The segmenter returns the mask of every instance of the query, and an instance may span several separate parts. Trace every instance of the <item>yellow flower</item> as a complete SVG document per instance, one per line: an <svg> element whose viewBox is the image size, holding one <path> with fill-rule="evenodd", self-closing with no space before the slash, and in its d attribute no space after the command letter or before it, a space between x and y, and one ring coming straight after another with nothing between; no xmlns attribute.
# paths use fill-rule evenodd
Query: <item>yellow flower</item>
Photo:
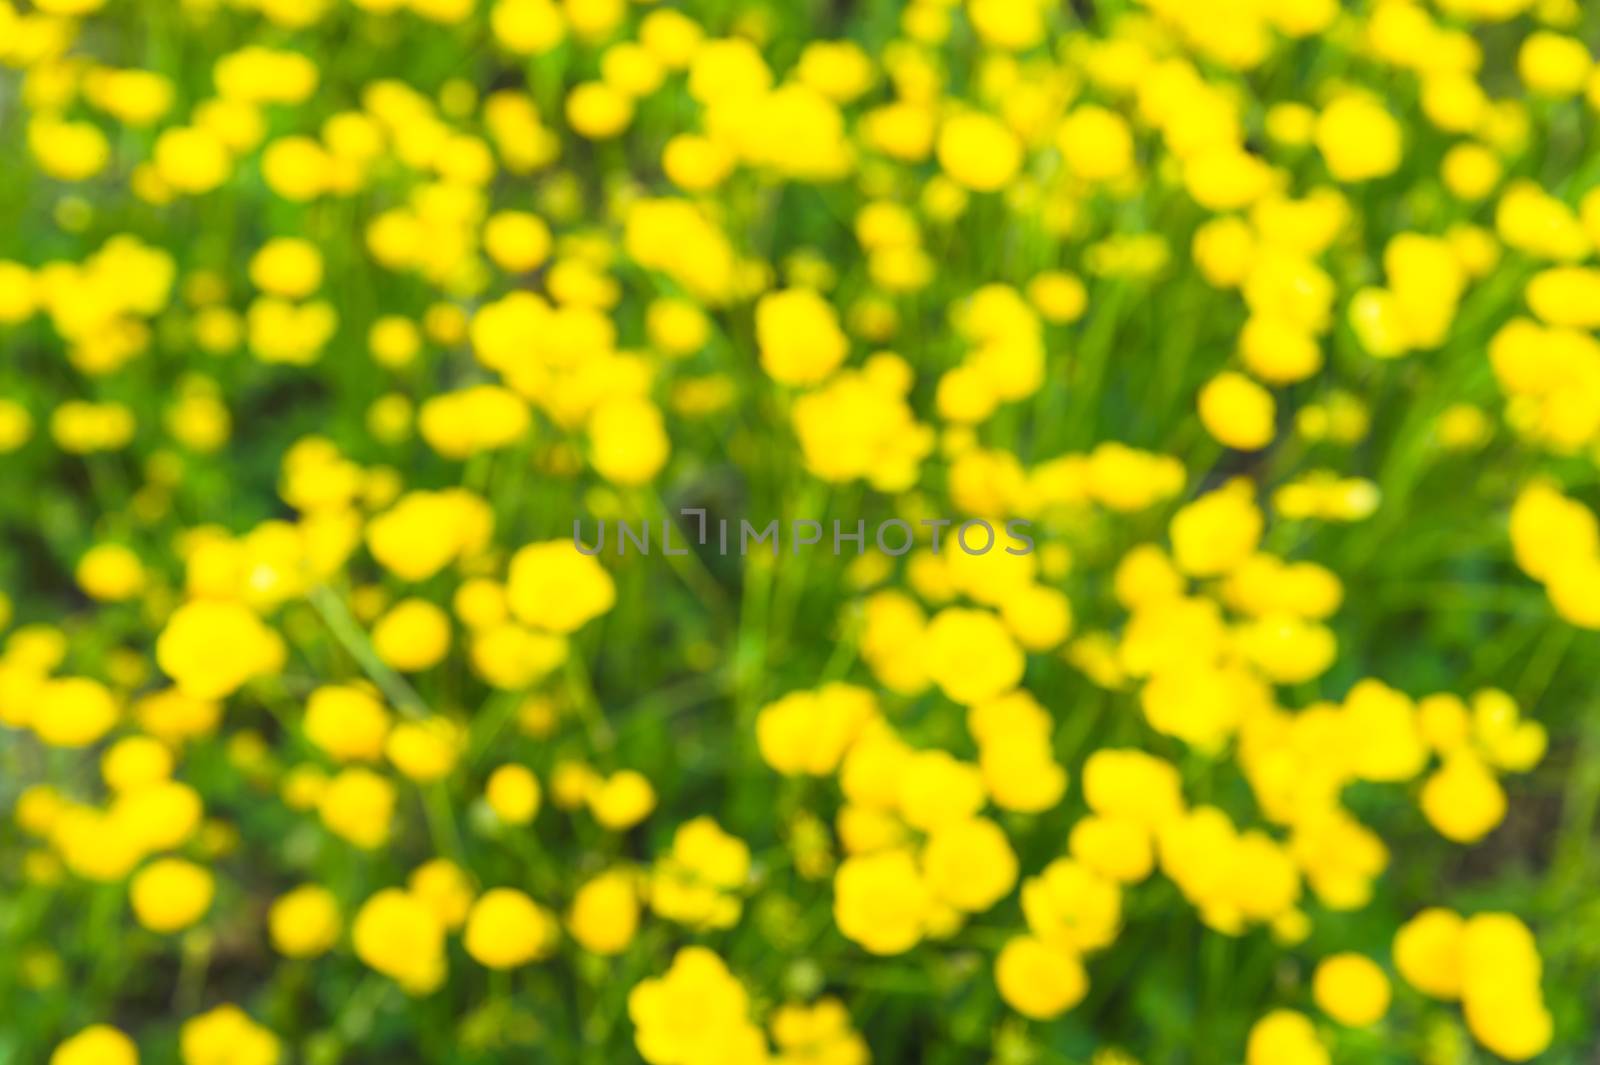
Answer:
<svg viewBox="0 0 1600 1065"><path fill-rule="evenodd" d="M184 695L204 700L228 696L250 680L277 671L287 653L280 636L265 626L252 611L241 603L225 600L196 600L186 603L172 614L156 643L157 661Z"/></svg>
<svg viewBox="0 0 1600 1065"><path fill-rule="evenodd" d="M320 885L306 884L291 890L275 899L268 913L268 926L274 948L287 957L308 958L323 955L337 943L342 924L338 904L332 892Z"/></svg>
<svg viewBox="0 0 1600 1065"><path fill-rule="evenodd" d="M928 888L908 850L894 849L868 855L851 857L840 865L834 880L834 917L841 934L877 956L899 954L914 947L922 938L932 902Z"/></svg>
<svg viewBox="0 0 1600 1065"><path fill-rule="evenodd" d="M418 672L430 668L443 660L450 647L450 629L448 616L435 604L419 598L408 598L396 604L374 626L372 636L374 650L386 664L402 672Z"/></svg>
<svg viewBox="0 0 1600 1065"><path fill-rule="evenodd" d="M470 0L410 0L409 7L420 16L433 22L445 25L455 24L463 21L472 14L475 6ZM366 0L366 2L388 3L388 0Z"/></svg>
<svg viewBox="0 0 1600 1065"><path fill-rule="evenodd" d="M69 644L65 631L55 626L45 624L23 625L11 633L4 645L4 660L9 664L35 673L42 677L62 664L68 654Z"/></svg>
<svg viewBox="0 0 1600 1065"><path fill-rule="evenodd" d="M1563 570L1575 568L1587 560L1600 556L1600 526L1593 513L1577 501L1566 497L1548 483L1535 481L1522 490L1513 504L1510 515L1510 537L1514 557L1520 569L1537 580L1550 581Z"/></svg>
<svg viewBox="0 0 1600 1065"><path fill-rule="evenodd" d="M442 779L452 771L464 746L463 730L451 719L437 715L415 720L403 720L391 728L385 743L385 755L400 772L413 781L426 784Z"/></svg>
<svg viewBox="0 0 1600 1065"><path fill-rule="evenodd" d="M863 1036L853 1029L849 1012L839 999L830 996L819 999L809 1007L794 1003L785 1004L774 1011L769 1023L773 1038L784 1058L836 1065L868 1065L871 1055Z"/></svg>
<svg viewBox="0 0 1600 1065"><path fill-rule="evenodd" d="M1600 311L1596 310L1595 301L1600 298L1600 270L1586 267L1556 267L1539 272L1529 281L1525 294L1530 309L1548 325L1589 330L1600 327Z"/></svg>
<svg viewBox="0 0 1600 1065"><path fill-rule="evenodd" d="M963 912L982 913L1010 892L1016 881L1018 868L1017 859L1003 830L991 820L974 818L937 827L929 837L922 854L922 866L925 883L935 897Z"/></svg>
<svg viewBox="0 0 1600 1065"><path fill-rule="evenodd" d="M541 800L541 789L537 778L524 766L512 764L499 767L488 778L485 793L486 801L502 822L511 825L525 825L531 823L539 808Z"/></svg>
<svg viewBox="0 0 1600 1065"><path fill-rule="evenodd" d="M572 633L594 618L610 610L615 601L615 586L609 573L591 556L580 553L569 539L529 544L520 549L511 560L507 580L508 601L514 614L526 624L555 633Z"/></svg>
<svg viewBox="0 0 1600 1065"><path fill-rule="evenodd" d="M280 1061L281 1047L278 1038L268 1029L258 1024L237 1006L224 1004L186 1021L180 1029L179 1043L184 1065L276 1065Z"/></svg>
<svg viewBox="0 0 1600 1065"><path fill-rule="evenodd" d="M791 414L809 472L831 483L863 478L881 490L896 490L915 483L921 462L934 445L931 429L916 422L904 395L910 382L890 382L886 376L847 370L834 375L823 387L796 398ZM900 549L893 539L885 541L892 551Z"/></svg>
<svg viewBox="0 0 1600 1065"><path fill-rule="evenodd" d="M704 35L702 28L690 17L675 9L656 8L640 19L638 36L641 43L667 68L677 71L686 68L695 57Z"/></svg>
<svg viewBox="0 0 1600 1065"><path fill-rule="evenodd" d="M110 807L110 815L127 838L147 851L175 849L188 841L200 827L204 808L199 794L187 784L171 780L149 785L117 796Z"/></svg>
<svg viewBox="0 0 1600 1065"><path fill-rule="evenodd" d="M1356 684L1346 696L1343 711L1351 735L1360 737L1360 745L1355 754L1353 768L1356 775L1368 780L1387 781L1410 780L1422 770L1428 759L1428 751L1420 733L1414 703L1405 695L1373 679L1366 679Z"/></svg>
<svg viewBox="0 0 1600 1065"><path fill-rule="evenodd" d="M35 693L28 722L43 743L56 747L84 747L98 740L115 725L119 713L117 704L111 693L100 683L86 678L59 678L45 681Z"/></svg>
<svg viewBox="0 0 1600 1065"><path fill-rule="evenodd" d="M1088 304L1087 291L1082 281L1076 276L1064 271L1048 270L1035 275L1029 282L1027 288L1028 299L1045 319L1053 324L1067 324L1078 320L1083 316Z"/></svg>
<svg viewBox="0 0 1600 1065"><path fill-rule="evenodd" d="M1503 172L1502 164L1490 149L1471 143L1458 145L1447 152L1441 164L1441 173L1446 185L1454 195L1465 201L1476 202L1487 198L1498 184Z"/></svg>
<svg viewBox="0 0 1600 1065"><path fill-rule="evenodd" d="M1069 838L1069 850L1073 858L1095 872L1119 883L1130 884L1144 879L1153 868L1154 856L1151 836L1145 827L1130 818L1090 816L1081 819L1074 825Z"/></svg>
<svg viewBox="0 0 1600 1065"><path fill-rule="evenodd" d="M1507 804L1504 792L1495 776L1477 755L1467 749L1447 756L1442 767L1430 776L1424 784L1420 797L1421 806L1430 823L1445 837L1459 843L1474 843L1498 826L1504 818Z"/></svg>
<svg viewBox="0 0 1600 1065"><path fill-rule="evenodd" d="M142 729L162 741L176 746L188 739L214 732L221 715L221 708L216 702L188 697L176 688L168 688L142 697L134 703L132 714Z"/></svg>
<svg viewBox="0 0 1600 1065"><path fill-rule="evenodd" d="M938 160L944 172L961 185L974 191L993 192L1005 187L1019 171L1023 161L1023 146L1009 128L993 117L978 112L965 112L946 119L939 130L937 145Z"/></svg>
<svg viewBox="0 0 1600 1065"><path fill-rule="evenodd" d="M528 272L540 266L548 257L552 243L552 236L548 225L536 215L521 211L501 211L489 217L484 225L483 240L485 249L493 260L504 269L515 272Z"/></svg>
<svg viewBox="0 0 1600 1065"><path fill-rule="evenodd" d="M624 869L612 869L588 880L576 893L567 920L568 929L580 945L593 953L609 956L621 953L633 939L639 924L639 892L636 878Z"/></svg>
<svg viewBox="0 0 1600 1065"><path fill-rule="evenodd" d="M689 71L689 93L702 103L709 103L718 98L738 95L759 96L771 86L772 74L756 45L745 38L733 37L700 42L698 33L686 33L680 26L675 32L694 39L686 42L692 62Z"/></svg>
<svg viewBox="0 0 1600 1065"><path fill-rule="evenodd" d="M1515 1062L1527 1061L1537 1057L1550 1046L1554 1032L1553 1019L1535 991L1467 998L1464 1011L1469 1028L1477 1040L1501 1058Z"/></svg>
<svg viewBox="0 0 1600 1065"><path fill-rule="evenodd" d="M413 895L397 888L387 888L376 893L363 904L352 926L352 938L357 956L371 968L393 979L411 994L425 994L440 986L446 974L445 931L434 911Z"/></svg>
<svg viewBox="0 0 1600 1065"><path fill-rule="evenodd" d="M1327 957L1319 963L1313 976L1313 995L1320 1009L1342 1024L1354 1027L1365 1027L1376 1023L1387 1012L1391 993L1388 978L1376 964L1362 955L1346 952Z"/></svg>
<svg viewBox="0 0 1600 1065"><path fill-rule="evenodd" d="M1246 1045L1246 1065L1328 1065L1330 1058L1326 1048L1322 1045L1310 1020L1302 1014L1292 1010L1280 1009L1266 1014L1252 1026Z"/></svg>
<svg viewBox="0 0 1600 1065"><path fill-rule="evenodd" d="M1174 765L1138 749L1102 748L1092 753L1083 766L1083 789L1086 802L1099 815L1130 818L1152 829L1158 828L1183 813L1180 777Z"/></svg>
<svg viewBox="0 0 1600 1065"><path fill-rule="evenodd" d="M787 289L763 295L756 305L756 330L762 368L775 380L788 385L814 384L828 376L844 359L848 351L848 341L839 326L836 311L822 296L809 289Z"/></svg>
<svg viewBox="0 0 1600 1065"><path fill-rule="evenodd" d="M517 690L525 688L557 667L567 658L568 646L564 638L531 631L513 623L504 623L486 627L474 639L471 649L471 662L474 670L491 686L506 690Z"/></svg>
<svg viewBox="0 0 1600 1065"><path fill-rule="evenodd" d="M701 945L680 948L666 974L637 983L628 994L628 1014L635 1031L635 1042L640 1055L651 1065L683 1065L694 1061L763 1062L768 1058L764 1034L749 1019L750 997L716 954Z"/></svg>
<svg viewBox="0 0 1600 1065"><path fill-rule="evenodd" d="M519 55L545 54L555 48L565 36L565 23L557 6L550 0L497 0L490 12L490 24L496 39L507 50Z"/></svg>
<svg viewBox="0 0 1600 1065"><path fill-rule="evenodd" d="M602 140L619 136L633 119L633 105L630 98L603 81L582 82L573 89L566 98L565 114L574 131L591 140Z"/></svg>
<svg viewBox="0 0 1600 1065"><path fill-rule="evenodd" d="M867 722L877 715L877 703L869 690L835 682L813 692L794 692L762 708L756 717L756 737L763 759L778 772L790 776L805 774L824 776L836 770L845 752Z"/></svg>
<svg viewBox="0 0 1600 1065"><path fill-rule="evenodd" d="M1541 30L1530 34L1523 42L1517 56L1518 74L1531 91L1543 96L1561 98L1577 95L1584 87L1594 62L1588 48L1582 40L1548 31Z"/></svg>
<svg viewBox="0 0 1600 1065"><path fill-rule="evenodd" d="M929 676L951 700L969 705L995 697L1015 687L1021 679L1026 665L1025 657L1001 621L987 611L951 606L941 611L930 621L923 640Z"/></svg>
<svg viewBox="0 0 1600 1065"><path fill-rule="evenodd" d="M1240 480L1206 494L1181 509L1173 518L1170 528L1174 557L1180 570L1192 576L1201 577L1225 574L1254 551L1262 535L1264 519L1255 503L1249 482Z"/></svg>
<svg viewBox="0 0 1600 1065"><path fill-rule="evenodd" d="M42 171L62 181L82 181L94 176L104 169L110 159L110 146L104 134L92 123L77 121L64 121L58 118L40 116L32 119L27 126L28 146Z"/></svg>
<svg viewBox="0 0 1600 1065"><path fill-rule="evenodd" d="M1212 285L1221 288L1234 288L1242 284L1249 275L1256 252L1256 236L1250 225L1240 218L1230 216L1208 220L1196 230L1191 247L1192 256L1203 277Z"/></svg>
<svg viewBox="0 0 1600 1065"><path fill-rule="evenodd" d="M749 847L740 839L727 833L710 817L699 817L680 825L674 834L671 851L656 862L647 890L652 911L668 919L696 928L727 928L735 924L741 911L741 894L749 877L751 862Z"/></svg>
<svg viewBox="0 0 1600 1065"><path fill-rule="evenodd" d="M1365 96L1352 94L1340 97L1323 109L1316 123L1315 141L1330 172L1340 182L1357 182L1388 176L1399 167L1402 156L1402 134L1399 124L1382 105Z"/></svg>
<svg viewBox="0 0 1600 1065"><path fill-rule="evenodd" d="M620 485L636 485L648 483L664 466L670 450L670 444L660 410L647 399L634 396L617 396L600 403L590 416L587 428L592 446L591 459L597 472L613 483Z"/></svg>
<svg viewBox="0 0 1600 1065"><path fill-rule="evenodd" d="M1276 404L1271 394L1245 376L1237 373L1224 372L1211 379L1202 389L1199 396L1199 412L1203 424L1212 437L1227 447L1250 451L1262 449L1271 442L1275 432Z"/></svg>
<svg viewBox="0 0 1600 1065"><path fill-rule="evenodd" d="M862 655L878 681L890 690L900 694L916 694L926 689L929 682L919 643L927 622L921 608L911 597L896 591L886 590L872 594L864 603L864 631L861 638ZM768 763L783 769L769 757Z"/></svg>
<svg viewBox="0 0 1600 1065"><path fill-rule="evenodd" d="M129 736L118 741L109 748L101 758L101 772L108 788L115 792L130 792L161 784L169 779L174 767L174 759L170 749L154 738L146 736Z"/></svg>
<svg viewBox="0 0 1600 1065"><path fill-rule="evenodd" d="M1075 108L1063 122L1057 134L1057 145L1069 170L1077 176L1087 181L1105 181L1117 179L1127 174L1133 167L1133 139L1126 121L1115 112L1090 104Z"/></svg>
<svg viewBox="0 0 1600 1065"><path fill-rule="evenodd" d="M625 18L627 8L623 0L563 0L563 13L574 34L586 43L594 44L603 40L613 32Z"/></svg>
<svg viewBox="0 0 1600 1065"><path fill-rule="evenodd" d="M75 576L81 588L94 599L109 602L121 602L137 596L144 589L146 577L143 566L137 555L125 545L107 543L91 548L79 561Z"/></svg>
<svg viewBox="0 0 1600 1065"><path fill-rule="evenodd" d="M128 831L120 818L89 807L72 805L61 811L50 826L50 841L67 869L86 879L107 883L119 881L126 877L146 854L141 839Z"/></svg>
<svg viewBox="0 0 1600 1065"><path fill-rule="evenodd" d="M658 297L650 302L646 309L646 329L652 343L665 354L674 357L687 356L701 349L710 338L711 325L704 311L691 301L670 297Z"/></svg>
<svg viewBox="0 0 1600 1065"><path fill-rule="evenodd" d="M552 951L557 935L557 926L554 917L522 892L509 888L497 888L486 892L476 900L469 914L464 935L464 947L473 958L491 969L510 969L545 957Z"/></svg>
<svg viewBox="0 0 1600 1065"><path fill-rule="evenodd" d="M211 905L215 888L213 875L202 867L182 859L164 858L153 862L138 873L130 883L130 901L136 917L143 926L155 932L170 933L185 929L200 920Z"/></svg>
<svg viewBox="0 0 1600 1065"><path fill-rule="evenodd" d="M463 460L480 453L512 445L524 437L531 423L528 405L519 395L509 389L494 385L477 385L456 391L439 393L427 399L419 409L417 422L422 436L435 451L450 459Z"/></svg>
<svg viewBox="0 0 1600 1065"><path fill-rule="evenodd" d="M105 1024L96 1024L85 1028L58 1044L50 1056L49 1065L138 1065L140 1059L137 1048L133 1041L118 1029Z"/></svg>
<svg viewBox="0 0 1600 1065"><path fill-rule="evenodd" d="M1052 947L1034 937L1025 935L1012 938L999 951L995 963L995 980L1002 997L1009 1006L1025 1016L1038 1020L1047 1020L1066 1012L1082 1000L1088 989L1088 979L1081 961L1075 954Z"/></svg>
<svg viewBox="0 0 1600 1065"><path fill-rule="evenodd" d="M26 408L10 399L0 399L0 454L6 454L18 450L31 438L33 431L33 418ZM6 307L0 303L0 321L6 321ZM0 291L8 283L4 277L0 277ZM0 294L0 300L7 298L4 294Z"/></svg>
<svg viewBox="0 0 1600 1065"><path fill-rule="evenodd" d="M338 761L374 761L381 757L390 726L389 714L376 696L364 688L329 684L315 690L308 699L303 726L308 740Z"/></svg>
<svg viewBox="0 0 1600 1065"><path fill-rule="evenodd" d="M626 212L623 244L626 251L640 266L665 273L696 298L711 303L725 302L732 293L736 266L733 247L724 233L701 208L686 200L664 198L640 198L632 202Z"/></svg>
<svg viewBox="0 0 1600 1065"><path fill-rule="evenodd" d="M1271 190L1274 182L1274 171L1257 156L1241 148L1221 145L1205 149L1186 160L1183 173L1184 182L1191 196L1202 206L1215 211L1237 209L1253 205Z"/></svg>
<svg viewBox="0 0 1600 1065"><path fill-rule="evenodd" d="M249 261L249 272L252 283L265 292L290 299L302 299L316 291L323 280L323 259L315 245L301 238L274 238L262 246Z"/></svg>
<svg viewBox="0 0 1600 1065"><path fill-rule="evenodd" d="M318 142L306 136L292 135L274 140L263 153L261 161L262 175L269 187L283 199L296 203L302 203L318 198L328 191L334 160Z"/></svg>
<svg viewBox="0 0 1600 1065"><path fill-rule="evenodd" d="M452 561L478 549L492 534L493 514L480 498L465 490L448 490L439 492L416 491L403 496L393 507L370 522L366 532L367 543L375 558L390 571L404 580L415 582L426 580Z"/></svg>
<svg viewBox="0 0 1600 1065"><path fill-rule="evenodd" d="M383 846L387 842L396 799L395 787L388 779L364 768L345 768L331 780L318 798L318 812L323 823L330 831L358 847L370 850Z"/></svg>
<svg viewBox="0 0 1600 1065"><path fill-rule="evenodd" d="M421 350L422 338L416 325L411 319L396 315L387 315L375 320L368 333L368 346L375 361L381 365L390 368L398 368L410 364Z"/></svg>
<svg viewBox="0 0 1600 1065"><path fill-rule="evenodd" d="M137 423L131 410L117 403L96 404L79 401L68 401L57 407L50 417L51 438L66 452L80 454L118 450L126 446L133 437Z"/></svg>
<svg viewBox="0 0 1600 1065"><path fill-rule="evenodd" d="M1538 1055L1548 1047L1553 1037L1553 1020L1543 1001L1540 986L1542 965L1532 933L1517 917L1502 913L1478 914L1467 921L1461 936L1462 1001L1467 1023L1475 1038L1503 1059L1522 1062Z"/></svg>
<svg viewBox="0 0 1600 1065"><path fill-rule="evenodd" d="M604 827L612 831L624 831L643 820L655 808L656 798L654 789L646 777L634 770L622 770L596 783L588 792L586 801L593 816Z"/></svg>
<svg viewBox="0 0 1600 1065"><path fill-rule="evenodd" d="M479 630L488 628L505 621L509 613L509 609L504 584L489 578L474 578L465 581L458 587L452 599L452 609L463 624L470 629Z"/></svg>
<svg viewBox="0 0 1600 1065"><path fill-rule="evenodd" d="M1022 908L1030 929L1043 943L1076 954L1107 947L1114 939L1121 925L1121 893L1118 885L1070 859L1054 860L1040 875L1025 880L1022 890Z"/></svg>
<svg viewBox="0 0 1600 1065"><path fill-rule="evenodd" d="M1038 813L1052 808L1063 798L1067 785L1067 773L1055 762L1048 738L1018 731L980 741L979 767L991 799L999 808L1027 813Z"/></svg>
<svg viewBox="0 0 1600 1065"><path fill-rule="evenodd" d="M874 77L873 61L861 47L850 41L828 41L816 40L808 43L801 54L795 73L799 79L837 102L844 103L858 98L870 88Z"/></svg>
<svg viewBox="0 0 1600 1065"><path fill-rule="evenodd" d="M474 898L474 888L463 868L446 859L438 858L425 863L414 870L408 879L409 892L427 906L447 930L454 931L460 929L465 923Z"/></svg>
<svg viewBox="0 0 1600 1065"><path fill-rule="evenodd" d="M1243 654L1269 679L1280 684L1301 683L1319 676L1332 666L1336 656L1337 646L1332 632L1324 626L1289 616L1269 614L1237 629L1236 635Z"/></svg>
<svg viewBox="0 0 1600 1065"><path fill-rule="evenodd" d="M927 750L914 753L892 754L884 782L891 790L892 799L908 824L928 832L970 818L980 810L985 800L982 774L974 765L957 759L943 750ZM864 758L846 763L846 774L871 766L872 746L864 742L858 749ZM847 791L855 790L847 785Z"/></svg>
<svg viewBox="0 0 1600 1065"><path fill-rule="evenodd" d="M1023 51L1036 45L1044 38L1046 30L1045 5L1028 0L970 0L966 8L974 29L984 42L995 47L1016 51Z"/></svg>
<svg viewBox="0 0 1600 1065"><path fill-rule="evenodd" d="M249 46L219 58L214 67L214 78L220 95L226 99L291 104L303 102L315 91L319 79L318 68L310 57L294 51L278 51L258 46Z"/></svg>

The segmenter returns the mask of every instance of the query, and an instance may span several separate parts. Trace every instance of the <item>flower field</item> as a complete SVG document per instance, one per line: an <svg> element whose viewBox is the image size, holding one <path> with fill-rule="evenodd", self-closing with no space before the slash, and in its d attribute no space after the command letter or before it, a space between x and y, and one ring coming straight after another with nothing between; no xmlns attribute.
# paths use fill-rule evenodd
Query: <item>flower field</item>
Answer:
<svg viewBox="0 0 1600 1065"><path fill-rule="evenodd" d="M1600 1029L1600 6L1557 0L0 0L0 967L0 1065L626 1065L1596 1065Z"/></svg>

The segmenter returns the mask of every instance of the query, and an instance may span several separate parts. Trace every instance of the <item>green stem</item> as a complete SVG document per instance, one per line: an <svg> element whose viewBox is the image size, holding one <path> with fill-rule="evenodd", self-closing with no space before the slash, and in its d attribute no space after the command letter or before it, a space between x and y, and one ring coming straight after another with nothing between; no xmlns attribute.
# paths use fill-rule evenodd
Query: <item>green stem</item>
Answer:
<svg viewBox="0 0 1600 1065"><path fill-rule="evenodd" d="M415 720L430 717L432 713L423 699L403 677L388 666L377 654L367 634L350 612L344 602L325 585L319 584L312 587L308 599L330 631L396 709Z"/></svg>

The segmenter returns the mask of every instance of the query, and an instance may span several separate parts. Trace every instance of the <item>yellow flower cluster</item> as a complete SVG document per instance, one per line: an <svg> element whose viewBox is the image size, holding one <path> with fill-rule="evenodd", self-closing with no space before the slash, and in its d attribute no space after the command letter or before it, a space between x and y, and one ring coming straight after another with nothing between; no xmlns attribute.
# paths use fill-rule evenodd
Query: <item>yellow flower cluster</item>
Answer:
<svg viewBox="0 0 1600 1065"><path fill-rule="evenodd" d="M1510 540L1517 564L1524 573L1543 584L1551 605L1563 618L1575 625L1590 629L1600 627L1600 525L1590 509L1544 481L1528 485L1518 496L1510 512Z"/></svg>
<svg viewBox="0 0 1600 1065"><path fill-rule="evenodd" d="M1577 0L912 0L839 6L671 0L0 0L0 838L4 838L0 1058L62 1065L645 1060L650 1065L861 1065L898 1060L1289 1065L1388 1060L1577 1060L1594 1046L1593 943L1592 630L1600 630L1600 158L1586 137L1600 111L1597 14Z"/></svg>
<svg viewBox="0 0 1600 1065"><path fill-rule="evenodd" d="M1541 963L1530 932L1518 918L1505 913L1484 913L1465 919L1451 910L1435 908L1422 911L1398 930L1393 945L1395 965L1403 977L1422 994L1438 999L1462 1002L1465 1017L1475 1037L1497 1055L1512 1061L1528 1060L1541 1053L1551 1040L1552 1020L1540 992Z"/></svg>

